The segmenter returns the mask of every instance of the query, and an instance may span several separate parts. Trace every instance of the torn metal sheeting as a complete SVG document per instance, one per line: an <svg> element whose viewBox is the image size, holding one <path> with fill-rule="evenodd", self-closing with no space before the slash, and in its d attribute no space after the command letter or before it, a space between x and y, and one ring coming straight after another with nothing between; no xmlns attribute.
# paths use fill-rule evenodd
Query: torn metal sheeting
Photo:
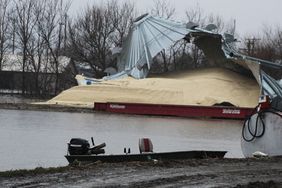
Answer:
<svg viewBox="0 0 282 188"><path fill-rule="evenodd" d="M121 55L118 62L120 71L128 70L130 75L138 79L146 77L150 69L152 62L153 57L155 57L161 50L166 49L178 41L182 39L190 32L192 32L192 30L186 28L186 24L181 23L168 20L157 17L154 17L150 15L146 15L134 22L133 26L121 53Z"/></svg>
<svg viewBox="0 0 282 188"><path fill-rule="evenodd" d="M187 24L153 16L148 14L144 14L136 19L119 56L118 57L118 73L112 76L105 77L104 79L107 80L116 79L128 75L138 79L146 78L152 65L152 59L160 52L164 49L167 49L178 41L184 39L188 42L192 42L201 49L210 62L233 70L239 72L249 72L253 74L259 84L262 85L262 80L260 76L260 65L271 67L277 69L282 69L282 65L271 62L258 59L240 54L233 46L232 43L236 41L233 35L227 34L225 33L224 35L213 32L216 26L212 24L208 25L205 29L200 28L197 24L190 22ZM279 87L275 90L279 95L282 91ZM270 82L274 82L274 79L266 79ZM276 85L273 83L269 85ZM267 90L267 86L266 88L263 90Z"/></svg>

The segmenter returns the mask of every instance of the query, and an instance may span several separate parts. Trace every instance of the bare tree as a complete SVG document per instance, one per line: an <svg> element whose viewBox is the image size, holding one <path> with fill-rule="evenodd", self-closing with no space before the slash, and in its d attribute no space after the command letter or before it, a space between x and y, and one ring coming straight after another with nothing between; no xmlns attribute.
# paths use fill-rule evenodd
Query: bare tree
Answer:
<svg viewBox="0 0 282 188"><path fill-rule="evenodd" d="M281 27L277 27L275 30L275 33L271 41L275 47L276 48L275 51L275 57L272 59L275 61L279 60L282 61L282 29Z"/></svg>
<svg viewBox="0 0 282 188"><path fill-rule="evenodd" d="M59 57L62 53L62 48L63 42L66 37L63 31L63 25L66 29L65 21L67 13L69 9L70 5L70 1L45 0L41 0L41 4L36 8L37 15L39 16L37 24L38 36L38 44L43 44L38 45L38 60L44 52L44 62L46 63L45 67L51 68L51 72L55 72L55 89L54 93L57 94L59 85L59 68L60 66L59 61ZM44 45L45 49L42 51L39 47L43 47L41 46ZM37 66L40 66L39 62Z"/></svg>
<svg viewBox="0 0 282 188"><path fill-rule="evenodd" d="M9 11L8 7L9 3L9 0L0 0L0 71L2 70L4 61L4 56L8 49L8 38L9 20Z"/></svg>
<svg viewBox="0 0 282 188"><path fill-rule="evenodd" d="M135 8L134 4L126 2L120 5L119 3L118 5L118 1L111 1L109 5L109 7L113 13L113 17L112 17L115 30L115 31L111 36L114 45L117 46L121 47L123 44L128 34L133 23L133 22L135 15Z"/></svg>
<svg viewBox="0 0 282 188"><path fill-rule="evenodd" d="M103 76L103 71L106 66L106 60L110 50L110 46L108 42L110 36L114 31L114 26L112 21L110 18L110 14L109 10L105 8L98 7L93 6L93 7L88 9L84 15L77 20L75 24L70 27L70 38L71 46L70 48L72 52L74 59L86 62L90 65L94 72L95 76L99 77Z"/></svg>
<svg viewBox="0 0 282 188"><path fill-rule="evenodd" d="M44 48L45 46L42 38L39 34L38 32L34 34L31 40L33 41L30 44L29 42L28 53L28 57L30 65L29 67L29 71L33 72L34 78L34 85L33 87L35 91L37 96L41 95L42 94L41 91L40 83L42 83L43 78L39 76L41 72L42 63ZM31 92L32 94L33 90L33 88Z"/></svg>
<svg viewBox="0 0 282 188"><path fill-rule="evenodd" d="M274 26L264 25L262 29L262 33L261 34L249 35L244 36L243 43L243 47L242 45L241 51L247 55L255 57L273 62L278 63L282 63L282 30L281 26L273 27ZM271 75L278 79L282 79L282 71L280 70L262 66L263 69Z"/></svg>
<svg viewBox="0 0 282 188"><path fill-rule="evenodd" d="M34 14L34 9L36 5L38 2L35 0L17 0L19 1L14 0L14 6L15 10L14 11L13 20L15 20L15 25L16 29L15 29L18 40L17 43L18 43L18 47L20 50L22 54L22 93L25 94L26 92L26 75L25 73L28 66L28 47L32 37L36 23L37 23L38 16Z"/></svg>
<svg viewBox="0 0 282 188"><path fill-rule="evenodd" d="M162 17L168 19L172 18L175 14L175 8L173 5L172 6L168 0L154 0L154 5L151 10L151 13L154 15ZM169 66L171 58L172 60L171 54L175 50L171 49L163 49L159 54L162 60L161 61L162 65L163 63L163 72L168 72L169 70Z"/></svg>
<svg viewBox="0 0 282 188"><path fill-rule="evenodd" d="M193 8L191 8L185 11L186 19L187 17L187 22L192 22L197 24L201 27L203 28L207 26L209 24L213 24L217 26L217 29L213 31L218 33L223 32L227 32L231 34L235 34L236 26L236 21L233 19L226 23L223 18L222 16L214 14L206 14L203 10L203 9L198 5Z"/></svg>
<svg viewBox="0 0 282 188"><path fill-rule="evenodd" d="M156 15L167 19L172 18L175 14L176 9L175 8L173 5L171 5L170 1L166 0L154 0L154 4L152 10L151 8L151 13L154 15Z"/></svg>
<svg viewBox="0 0 282 188"><path fill-rule="evenodd" d="M22 71L22 78L21 82L22 86L22 93L25 94L28 90L30 94L35 90L38 95L49 92L56 94L59 89L59 66L60 68L59 57L62 53L62 49L66 40L64 29L66 30L66 25L67 13L70 5L70 1L46 0L14 0L13 4L14 9L11 18L12 22L11 26L12 34L12 43L13 53L16 46L18 52L22 55L21 65ZM55 73L55 76L48 76L49 73ZM52 84L54 85L54 90L50 89ZM27 75L27 71L32 73ZM32 79L32 82L26 79Z"/></svg>
<svg viewBox="0 0 282 188"><path fill-rule="evenodd" d="M262 35L246 36L245 35L244 44L244 52L249 55L255 56L259 58L275 62L276 61L281 61L282 57L282 31L281 27L277 27L275 28L268 26L264 26L263 33Z"/></svg>
<svg viewBox="0 0 282 188"><path fill-rule="evenodd" d="M203 10L202 10L198 4L196 4L198 5L193 8L187 9L185 12L185 14L187 18L187 22L192 22L198 24L200 25L198 26L203 26L205 23L207 18L206 17L204 14Z"/></svg>
<svg viewBox="0 0 282 188"><path fill-rule="evenodd" d="M94 73L94 77L100 78L104 75L104 71L108 66L113 66L113 61L110 60L111 48L117 45L121 46L129 30L129 28L132 22L132 17L134 6L126 3L120 6L115 0L109 2L105 5L95 5L92 7L87 9L86 12L71 24L69 30L69 38L70 44L69 49L72 55L73 59L85 62L87 62L92 69Z"/></svg>

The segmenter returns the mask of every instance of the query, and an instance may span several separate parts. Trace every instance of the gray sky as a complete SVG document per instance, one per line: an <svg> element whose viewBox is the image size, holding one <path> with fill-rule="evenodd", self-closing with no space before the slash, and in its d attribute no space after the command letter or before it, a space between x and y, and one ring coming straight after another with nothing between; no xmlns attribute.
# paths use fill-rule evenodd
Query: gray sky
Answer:
<svg viewBox="0 0 282 188"><path fill-rule="evenodd" d="M177 13L174 19L181 21L185 21L184 16L186 10L197 7L197 5L207 14L211 13L222 16L226 22L236 18L237 27L237 31L242 35L246 35L254 34L258 33L260 29L262 29L264 25L278 26L278 25L282 27L282 0L170 0L169 3L176 8ZM86 6L96 3L103 2L102 0L72 0L71 12L79 12L83 11ZM129 1L134 2L140 13L141 14L147 12L153 7L154 1L152 0L118 0L122 2L125 1Z"/></svg>

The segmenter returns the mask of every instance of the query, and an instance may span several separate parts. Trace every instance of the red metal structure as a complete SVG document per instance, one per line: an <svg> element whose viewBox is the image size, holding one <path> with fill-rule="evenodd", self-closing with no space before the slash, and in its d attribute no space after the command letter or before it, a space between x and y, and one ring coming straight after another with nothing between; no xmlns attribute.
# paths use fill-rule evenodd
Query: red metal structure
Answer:
<svg viewBox="0 0 282 188"><path fill-rule="evenodd" d="M248 116L252 114L254 108L240 108L236 107L216 106L204 106L182 105L173 105L151 104L125 103L97 103L97 101L94 105L94 111L104 111L114 113L134 114L143 115L161 115L168 116L191 117L202 117L215 118L238 119L244 119Z"/></svg>

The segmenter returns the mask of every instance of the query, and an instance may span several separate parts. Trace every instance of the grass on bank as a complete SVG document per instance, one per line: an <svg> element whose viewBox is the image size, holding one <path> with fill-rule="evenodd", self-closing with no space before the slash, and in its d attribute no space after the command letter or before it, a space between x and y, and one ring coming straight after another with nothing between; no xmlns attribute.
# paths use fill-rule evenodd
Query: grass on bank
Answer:
<svg viewBox="0 0 282 188"><path fill-rule="evenodd" d="M70 169L72 167L68 166L63 166L65 167L52 167L48 168L38 167L34 169L28 170L27 169L13 170L8 171L0 172L0 177L17 177L31 175L45 174L54 173L61 173L66 171Z"/></svg>

